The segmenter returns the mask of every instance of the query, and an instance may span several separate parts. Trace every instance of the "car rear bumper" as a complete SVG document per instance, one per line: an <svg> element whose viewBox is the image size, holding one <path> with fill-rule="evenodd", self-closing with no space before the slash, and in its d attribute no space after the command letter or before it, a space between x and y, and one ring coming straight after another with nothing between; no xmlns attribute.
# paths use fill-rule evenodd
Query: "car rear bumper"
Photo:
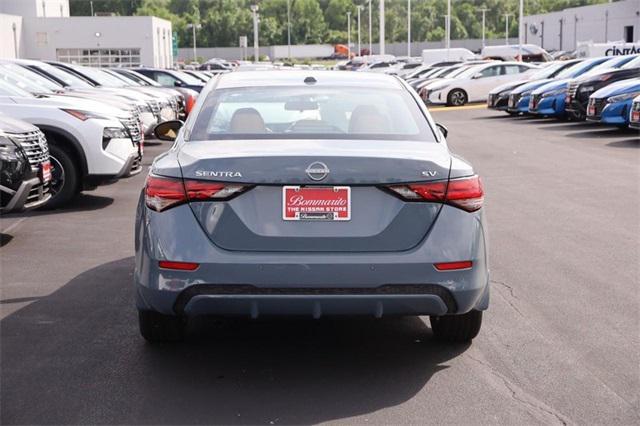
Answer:
<svg viewBox="0 0 640 426"><path fill-rule="evenodd" d="M252 317L263 315L308 315L314 317L329 315L441 315L447 313L465 313L472 309L486 309L488 305L488 272L482 211L470 213L446 205L427 236L417 247L407 251L338 253L314 252L246 252L223 250L213 244L200 227L188 205L182 205L161 213L151 211L141 204L136 222L136 270L134 275L138 309L177 315L242 315ZM159 260L166 260L199 263L195 271L179 271L159 268ZM465 270L437 271L433 263L472 260L473 266Z"/></svg>

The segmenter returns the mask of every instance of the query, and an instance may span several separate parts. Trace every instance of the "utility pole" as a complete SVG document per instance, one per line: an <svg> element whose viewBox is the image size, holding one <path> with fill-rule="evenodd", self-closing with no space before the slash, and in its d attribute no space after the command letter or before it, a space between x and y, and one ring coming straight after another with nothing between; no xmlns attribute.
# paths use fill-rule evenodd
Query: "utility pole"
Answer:
<svg viewBox="0 0 640 426"><path fill-rule="evenodd" d="M380 54L383 55L385 54L385 0L379 0L379 34Z"/></svg>
<svg viewBox="0 0 640 426"><path fill-rule="evenodd" d="M372 46L372 0L369 0L369 20L368 24L369 38L369 55L373 55Z"/></svg>
<svg viewBox="0 0 640 426"><path fill-rule="evenodd" d="M254 62L259 62L259 58L258 25L258 12L259 8L257 4L253 4L250 6L253 16L253 20L254 42Z"/></svg>
<svg viewBox="0 0 640 426"><path fill-rule="evenodd" d="M362 5L358 5L357 8L357 29L358 47L358 51L357 55L361 57L361 11L363 7Z"/></svg>
<svg viewBox="0 0 640 426"><path fill-rule="evenodd" d="M91 16L94 16L94 13L93 0L90 1L90 6Z"/></svg>
<svg viewBox="0 0 640 426"><path fill-rule="evenodd" d="M489 9L485 7L477 9L482 13L482 46L484 49L485 45L485 25L486 19L485 21L486 13Z"/></svg>
<svg viewBox="0 0 640 426"><path fill-rule="evenodd" d="M451 36L451 0L447 0L447 7L446 28L446 42L447 56L447 60L449 60L449 55Z"/></svg>
<svg viewBox="0 0 640 426"><path fill-rule="evenodd" d="M351 18L350 20L351 15L351 11L347 11L347 23L348 41L347 45L348 49L348 58L350 61L351 57Z"/></svg>
<svg viewBox="0 0 640 426"><path fill-rule="evenodd" d="M509 27L508 22L509 24L509 16L513 16L513 14L507 13L506 13L502 16L505 16L505 45L508 45L509 43L508 36L509 38Z"/></svg>
<svg viewBox="0 0 640 426"><path fill-rule="evenodd" d="M524 0L520 0L519 5L519 12L518 31L519 49L518 47L520 61L522 61L523 37L524 13ZM525 29L524 29L525 32L527 30Z"/></svg>
<svg viewBox="0 0 640 426"><path fill-rule="evenodd" d="M411 0L408 0L407 7L407 56L411 58Z"/></svg>
<svg viewBox="0 0 640 426"><path fill-rule="evenodd" d="M292 59L291 54L291 26L290 5L290 0L287 0L287 34L288 52L288 56L290 63Z"/></svg>
<svg viewBox="0 0 640 426"><path fill-rule="evenodd" d="M194 24L189 24L185 27L188 29L192 29L193 47L193 61L197 63L197 57L196 36L196 30L198 30L202 28L201 24L192 23Z"/></svg>

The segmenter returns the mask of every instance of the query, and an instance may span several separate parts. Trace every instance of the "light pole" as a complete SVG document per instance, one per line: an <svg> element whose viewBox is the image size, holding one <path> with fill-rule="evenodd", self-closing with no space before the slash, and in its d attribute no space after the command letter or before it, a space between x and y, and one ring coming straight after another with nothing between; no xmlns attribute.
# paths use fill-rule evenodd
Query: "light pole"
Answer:
<svg viewBox="0 0 640 426"><path fill-rule="evenodd" d="M347 42L348 52L348 58L350 61L351 57L351 18L350 20L351 15L351 11L347 11L347 26L348 38Z"/></svg>
<svg viewBox="0 0 640 426"><path fill-rule="evenodd" d="M369 0L369 19L368 23L369 39L369 55L373 55L372 48L372 0Z"/></svg>
<svg viewBox="0 0 640 426"><path fill-rule="evenodd" d="M196 34L196 30L202 29L202 25L193 23L194 24L187 24L186 28L188 29L192 29L193 47L193 61L197 63L197 51Z"/></svg>
<svg viewBox="0 0 640 426"><path fill-rule="evenodd" d="M485 45L485 17L486 13L489 9L484 7L479 9L478 9L482 14L482 46L484 49Z"/></svg>
<svg viewBox="0 0 640 426"><path fill-rule="evenodd" d="M253 4L250 8L252 12L253 16L254 43L254 62L259 62L259 54L258 31L258 12L259 8L257 4Z"/></svg>
<svg viewBox="0 0 640 426"><path fill-rule="evenodd" d="M288 52L288 56L290 63L291 61L291 27L290 6L290 0L287 0L287 34Z"/></svg>
<svg viewBox="0 0 640 426"><path fill-rule="evenodd" d="M506 13L502 16L505 16L505 45L508 45L509 43L508 39L509 33L509 24L508 26L509 20L509 16L513 16L513 14L507 13Z"/></svg>
<svg viewBox="0 0 640 426"><path fill-rule="evenodd" d="M12 24L13 37L14 45L15 58L18 59L19 59L19 55L17 37L17 25L14 21Z"/></svg>
<svg viewBox="0 0 640 426"><path fill-rule="evenodd" d="M411 0L408 0L407 7L407 56L411 58Z"/></svg>
<svg viewBox="0 0 640 426"><path fill-rule="evenodd" d="M518 36L519 42L519 46L518 48L520 61L522 61L523 36L523 32L527 30L523 28L523 22L524 4L524 0L520 0L519 5L519 24L518 22L519 29Z"/></svg>
<svg viewBox="0 0 640 426"><path fill-rule="evenodd" d="M88 3L90 3L90 6L91 16L94 16L94 13L93 0L92 0Z"/></svg>
<svg viewBox="0 0 640 426"><path fill-rule="evenodd" d="M358 5L357 8L357 28L358 48L358 56L361 56L361 11L363 7L362 5Z"/></svg>
<svg viewBox="0 0 640 426"><path fill-rule="evenodd" d="M379 44L380 54L383 55L385 54L385 0L379 0Z"/></svg>

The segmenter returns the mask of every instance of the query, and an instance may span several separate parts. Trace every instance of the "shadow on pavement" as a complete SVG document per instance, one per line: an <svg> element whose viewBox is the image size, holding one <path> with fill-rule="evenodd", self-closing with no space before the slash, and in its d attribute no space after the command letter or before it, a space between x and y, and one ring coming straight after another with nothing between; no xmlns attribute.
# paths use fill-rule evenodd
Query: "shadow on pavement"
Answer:
<svg viewBox="0 0 640 426"><path fill-rule="evenodd" d="M612 128L601 128L600 129L594 128L593 130L570 133L566 134L567 137L580 139L585 138L593 138L597 139L606 138L627 138L630 136L630 132L625 129Z"/></svg>
<svg viewBox="0 0 640 426"><path fill-rule="evenodd" d="M46 209L31 211L20 215L23 216L35 216L56 214L72 212L86 212L100 210L105 208L113 204L114 200L113 198L85 193L81 193L66 205L60 208L53 210L46 210Z"/></svg>
<svg viewBox="0 0 640 426"><path fill-rule="evenodd" d="M83 273L49 296L35 302L7 317L1 323L1 424L48 424L93 423L125 424L308 424L365 414L406 402L421 390L435 373L448 367L443 364L465 351L468 345L449 346L432 341L430 330L420 318L323 320L319 321L292 319L255 321L197 319L192 322L186 342L180 344L152 345L145 343L138 334L132 287L133 258L127 258L99 266Z"/></svg>
<svg viewBox="0 0 640 426"><path fill-rule="evenodd" d="M0 233L0 247L2 247L6 245L14 238L12 235L3 233Z"/></svg>
<svg viewBox="0 0 640 426"><path fill-rule="evenodd" d="M640 136L635 137L637 138L611 142L606 145L608 146L620 148L640 148Z"/></svg>

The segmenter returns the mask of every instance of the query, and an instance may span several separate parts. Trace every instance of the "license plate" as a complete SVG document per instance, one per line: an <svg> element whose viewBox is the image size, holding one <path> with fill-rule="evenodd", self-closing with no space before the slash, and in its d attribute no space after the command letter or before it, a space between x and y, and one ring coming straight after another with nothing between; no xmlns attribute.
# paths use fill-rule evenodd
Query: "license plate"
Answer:
<svg viewBox="0 0 640 426"><path fill-rule="evenodd" d="M51 165L50 161L46 161L40 165L40 177L42 182L45 183L50 181L52 176L51 175Z"/></svg>
<svg viewBox="0 0 640 426"><path fill-rule="evenodd" d="M587 115L592 116L594 116L596 112L595 106L593 105L589 105L588 108Z"/></svg>
<svg viewBox="0 0 640 426"><path fill-rule="evenodd" d="M632 111L631 117L631 121L636 122L640 122L640 111Z"/></svg>
<svg viewBox="0 0 640 426"><path fill-rule="evenodd" d="M351 208L350 187L343 186L327 187L313 187L285 186L283 189L283 220L292 221L348 221L351 217Z"/></svg>

